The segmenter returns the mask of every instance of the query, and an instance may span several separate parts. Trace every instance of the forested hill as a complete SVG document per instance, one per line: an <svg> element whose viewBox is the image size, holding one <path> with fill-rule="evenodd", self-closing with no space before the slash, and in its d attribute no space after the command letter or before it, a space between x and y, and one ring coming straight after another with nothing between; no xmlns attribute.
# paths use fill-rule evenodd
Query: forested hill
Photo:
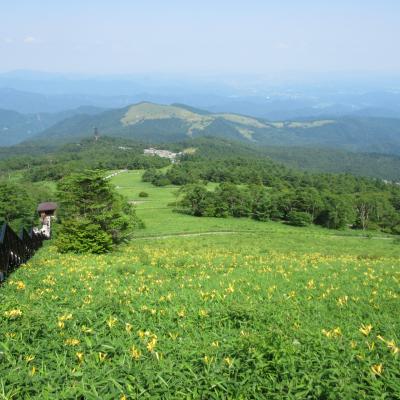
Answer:
<svg viewBox="0 0 400 400"><path fill-rule="evenodd" d="M91 135L95 125L104 135L122 137L151 142L171 142L204 136L212 136L250 143L280 146L312 146L338 148L354 151L400 154L400 119L355 117L301 121L277 121L273 122L235 114L224 113L214 114L181 105L161 105L150 103L141 103L120 109L111 110L95 115L76 115L59 122L37 135L32 139L50 142L67 143Z"/></svg>
<svg viewBox="0 0 400 400"><path fill-rule="evenodd" d="M316 172L347 173L359 176L367 176L375 178L379 178L396 182L400 182L400 156L386 154L372 153L357 153L339 149L299 147L268 146L263 149L264 154L274 160L282 163L293 168Z"/></svg>
<svg viewBox="0 0 400 400"><path fill-rule="evenodd" d="M201 137L172 143L153 144L153 146L179 152L190 148L197 158L206 159L221 159L230 158L254 160L269 159L291 168L313 172L349 173L355 175L376 178L389 181L400 182L400 157L378 154L353 153L341 150L300 148L296 147L291 148L270 146L258 146L253 143L245 143L212 137ZM168 165L168 161L157 157L153 160L143 155L143 151L149 144L122 138L111 138L103 136L97 142L92 138L84 139L77 143L64 144L60 146L22 145L0 149L0 174L8 175L11 171L22 170L30 176L29 180L38 180L62 176L69 171L85 168L103 168L108 169L131 168L145 168L152 164L162 166ZM185 158L191 157L187 154Z"/></svg>
<svg viewBox="0 0 400 400"><path fill-rule="evenodd" d="M20 169L30 168L33 174L35 167L41 165L39 174L62 175L68 168L79 169L81 165L113 169L118 168L125 168L130 165L134 165L142 155L144 148L151 146L168 149L178 152L188 148L196 149L196 155L203 157L221 158L230 157L254 159L268 158L292 168L313 172L349 173L355 175L382 179L396 182L400 182L400 156L371 153L356 153L337 149L297 147L261 146L252 142L248 143L221 138L207 137L188 138L182 141L160 144L154 143L150 144L123 138L101 136L96 143L93 138L82 139L78 142L66 144L47 144L40 142L0 148L0 173ZM141 160L138 165L144 165Z"/></svg>

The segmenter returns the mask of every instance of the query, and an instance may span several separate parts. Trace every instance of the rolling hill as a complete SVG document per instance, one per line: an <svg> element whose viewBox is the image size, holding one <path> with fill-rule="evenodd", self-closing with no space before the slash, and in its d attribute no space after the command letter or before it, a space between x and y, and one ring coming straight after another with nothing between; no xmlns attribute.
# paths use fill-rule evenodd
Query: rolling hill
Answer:
<svg viewBox="0 0 400 400"><path fill-rule="evenodd" d="M394 154L400 155L400 120L387 118L353 117L330 119L291 121L271 121L230 113L213 113L178 104L165 105L143 102L125 108L110 110L94 115L78 114L59 122L32 138L62 143L72 142L91 135L95 125L103 135L124 137L149 142L171 142L203 136L213 136L263 145L286 146L300 146L337 148L354 151Z"/></svg>
<svg viewBox="0 0 400 400"><path fill-rule="evenodd" d="M88 115L92 115L105 110L99 108L88 106L83 106L78 108L57 113L42 113L24 114L14 111L6 109L0 109L0 146L9 146L17 144L34 136L40 132L49 128L55 124L66 119L74 116L83 114Z"/></svg>

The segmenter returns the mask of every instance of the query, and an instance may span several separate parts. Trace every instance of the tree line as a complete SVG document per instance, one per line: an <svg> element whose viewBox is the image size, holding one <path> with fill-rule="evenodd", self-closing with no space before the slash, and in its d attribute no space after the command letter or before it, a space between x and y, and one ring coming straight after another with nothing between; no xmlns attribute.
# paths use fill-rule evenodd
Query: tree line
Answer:
<svg viewBox="0 0 400 400"><path fill-rule="evenodd" d="M379 229L386 232L400 234L400 186L386 183L378 179L355 177L348 174L314 174L292 170L266 159L231 158L216 159L191 156L163 172L153 168L146 170L142 179L158 186L172 184L182 186L180 191L183 197L178 206L178 211L198 216L232 217L249 217L259 220L282 220L288 223L301 226L313 223L329 228L336 229L351 227L359 229ZM208 181L220 184L214 191L207 188Z"/></svg>
<svg viewBox="0 0 400 400"><path fill-rule="evenodd" d="M169 160L158 157L150 157L143 155L143 150L145 145L127 140L115 138L104 137L95 142L93 138L85 139L78 143L73 143L65 145L58 149L44 154L31 156L26 154L20 155L5 159L0 160L0 176L5 177L17 171L22 171L24 182L57 181L68 174L81 171L85 169L94 170L131 169L157 168L161 168L170 164Z"/></svg>

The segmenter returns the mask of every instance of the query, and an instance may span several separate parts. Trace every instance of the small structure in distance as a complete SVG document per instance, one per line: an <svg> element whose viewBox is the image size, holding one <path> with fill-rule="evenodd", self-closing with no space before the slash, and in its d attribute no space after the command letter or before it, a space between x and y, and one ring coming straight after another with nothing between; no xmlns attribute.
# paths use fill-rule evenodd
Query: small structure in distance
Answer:
<svg viewBox="0 0 400 400"><path fill-rule="evenodd" d="M43 202L38 205L37 211L40 217L41 222L42 226L40 230L40 232L48 238L50 238L51 234L51 220L55 218L56 216L56 211L58 207L57 203L53 202Z"/></svg>
<svg viewBox="0 0 400 400"><path fill-rule="evenodd" d="M149 149L144 149L144 155L154 156L158 156L162 158L166 158L170 159L172 163L176 163L177 158L183 154L182 152L175 153L168 150L157 149L153 148L147 148Z"/></svg>
<svg viewBox="0 0 400 400"><path fill-rule="evenodd" d="M94 137L96 142L97 142L100 136L99 132L97 127L94 127Z"/></svg>

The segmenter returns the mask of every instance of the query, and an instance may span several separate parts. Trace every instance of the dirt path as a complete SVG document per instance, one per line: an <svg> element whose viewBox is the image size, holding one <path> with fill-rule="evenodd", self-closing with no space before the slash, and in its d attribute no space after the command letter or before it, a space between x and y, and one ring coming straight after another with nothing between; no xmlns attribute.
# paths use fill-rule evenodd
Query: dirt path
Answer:
<svg viewBox="0 0 400 400"><path fill-rule="evenodd" d="M263 232L257 231L246 230L242 231L212 231L198 232L188 233L182 232L167 234L150 236L135 237L134 240L159 240L171 238L176 237L192 237L214 235L237 234L261 234L266 233L264 234L272 233L267 231ZM390 237L371 237L371 238L364 236L357 236L332 234L325 237L347 238L381 240L394 240Z"/></svg>
<svg viewBox="0 0 400 400"><path fill-rule="evenodd" d="M104 178L105 179L109 179L118 175L125 172L128 172L128 170L126 169L122 170L120 170L109 175Z"/></svg>
<svg viewBox="0 0 400 400"><path fill-rule="evenodd" d="M166 239L174 237L194 237L199 236L216 235L233 234L244 233L246 232L236 231L206 231L206 232L184 233L179 233L167 234L163 235L151 236L136 237L133 239L138 240L149 240L156 239L154 240ZM248 232L251 233L253 232Z"/></svg>

